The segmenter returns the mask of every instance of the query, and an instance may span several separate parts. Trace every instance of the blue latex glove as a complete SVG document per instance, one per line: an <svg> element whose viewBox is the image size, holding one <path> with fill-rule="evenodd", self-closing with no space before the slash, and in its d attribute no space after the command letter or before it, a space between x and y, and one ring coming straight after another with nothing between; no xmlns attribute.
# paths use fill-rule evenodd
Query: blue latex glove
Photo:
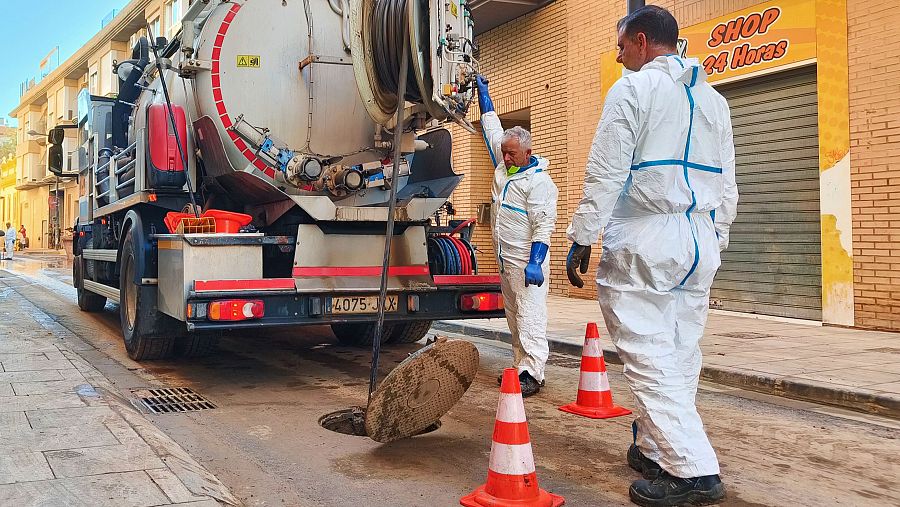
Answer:
<svg viewBox="0 0 900 507"><path fill-rule="evenodd" d="M542 265L550 248L547 244L539 242L533 242L531 249L530 258L525 270L525 283L526 287L530 285L537 285L539 288L544 282L544 277L542 269Z"/></svg>
<svg viewBox="0 0 900 507"><path fill-rule="evenodd" d="M479 105L481 114L495 111L489 92L488 81L483 75L476 75L476 81L478 92Z"/></svg>

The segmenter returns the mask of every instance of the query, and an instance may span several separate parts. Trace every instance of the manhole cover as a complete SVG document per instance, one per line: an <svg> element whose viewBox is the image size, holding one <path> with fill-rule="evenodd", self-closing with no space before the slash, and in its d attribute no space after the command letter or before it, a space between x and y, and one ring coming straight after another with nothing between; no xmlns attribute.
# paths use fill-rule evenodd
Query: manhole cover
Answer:
<svg viewBox="0 0 900 507"><path fill-rule="evenodd" d="M740 339L757 339L772 338L775 336L767 334L754 332L732 332L728 333L716 333L715 336L726 337Z"/></svg>
<svg viewBox="0 0 900 507"><path fill-rule="evenodd" d="M374 440L384 443L420 434L427 428L435 423L458 402L476 377L480 357L475 346L467 341L439 338L436 342L421 349L412 354L389 373L374 392L365 417L365 432Z"/></svg>
<svg viewBox="0 0 900 507"><path fill-rule="evenodd" d="M154 414L175 413L215 409L215 405L189 388L177 387L175 388L145 389L133 389L132 393L136 395L142 406Z"/></svg>

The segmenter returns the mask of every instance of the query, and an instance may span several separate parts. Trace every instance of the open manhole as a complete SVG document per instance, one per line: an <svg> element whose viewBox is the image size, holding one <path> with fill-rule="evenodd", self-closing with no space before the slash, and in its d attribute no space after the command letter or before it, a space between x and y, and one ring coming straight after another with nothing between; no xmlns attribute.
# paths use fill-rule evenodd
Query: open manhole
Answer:
<svg viewBox="0 0 900 507"><path fill-rule="evenodd" d="M472 383L477 372L479 361L478 352L474 345L466 341L441 338L413 353L388 374L373 393L367 409L356 407L331 413L320 418L319 423L327 429L345 434L367 436L378 442L385 443L434 431L440 427L439 419L457 403Z"/></svg>
<svg viewBox="0 0 900 507"><path fill-rule="evenodd" d="M132 393L136 395L142 407L155 414L176 413L216 409L214 404L189 388L180 387L172 388L146 389L133 389Z"/></svg>
<svg viewBox="0 0 900 507"><path fill-rule="evenodd" d="M351 407L353 408L341 410L322 416L319 420L319 424L324 428L338 433L356 436L367 436L366 425L365 410L361 407ZM436 431L441 425L439 420L418 433L419 435Z"/></svg>

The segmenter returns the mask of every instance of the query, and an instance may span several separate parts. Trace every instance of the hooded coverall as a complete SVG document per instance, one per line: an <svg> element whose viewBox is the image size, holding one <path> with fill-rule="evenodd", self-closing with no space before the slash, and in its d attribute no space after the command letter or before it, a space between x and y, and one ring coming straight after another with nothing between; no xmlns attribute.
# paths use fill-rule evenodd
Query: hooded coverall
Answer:
<svg viewBox="0 0 900 507"><path fill-rule="evenodd" d="M608 330L624 364L625 376L636 398L636 444L643 454L674 476L688 478L719 474L719 465L694 403L702 360L699 344L707 320L710 288L720 263L720 251L727 247L730 226L736 216L738 195L735 179L735 158L730 113L726 100L706 82L706 75L696 59L661 56L621 79L610 89L586 167L584 195L568 230L568 238L578 245L594 245L603 229L603 251L597 277L599 301Z"/></svg>
<svg viewBox="0 0 900 507"><path fill-rule="evenodd" d="M547 172L548 160L533 155L529 164L511 175L501 157L501 145L504 132L497 114L492 111L481 115L483 132L495 170L492 192L492 235L501 275L501 287L508 324L511 332L514 355L514 365L520 374L526 371L539 383L544 381L544 368L549 355L549 346L546 335L547 319L547 298L549 287L549 254L541 265L545 281L541 286L533 285L525 286L525 269L528 264L533 243L549 244L556 223L558 190Z"/></svg>

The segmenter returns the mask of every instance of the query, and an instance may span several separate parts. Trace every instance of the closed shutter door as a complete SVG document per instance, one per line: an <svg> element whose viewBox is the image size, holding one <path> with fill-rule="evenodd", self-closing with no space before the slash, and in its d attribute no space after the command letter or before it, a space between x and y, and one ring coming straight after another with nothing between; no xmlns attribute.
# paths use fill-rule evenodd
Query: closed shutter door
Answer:
<svg viewBox="0 0 900 507"><path fill-rule="evenodd" d="M721 266L712 289L711 307L721 309L803 319L822 320L820 216L816 76L814 66L772 75L718 88L731 107L736 155L736 178L740 195L737 218L731 229L729 249L723 253Z"/></svg>

